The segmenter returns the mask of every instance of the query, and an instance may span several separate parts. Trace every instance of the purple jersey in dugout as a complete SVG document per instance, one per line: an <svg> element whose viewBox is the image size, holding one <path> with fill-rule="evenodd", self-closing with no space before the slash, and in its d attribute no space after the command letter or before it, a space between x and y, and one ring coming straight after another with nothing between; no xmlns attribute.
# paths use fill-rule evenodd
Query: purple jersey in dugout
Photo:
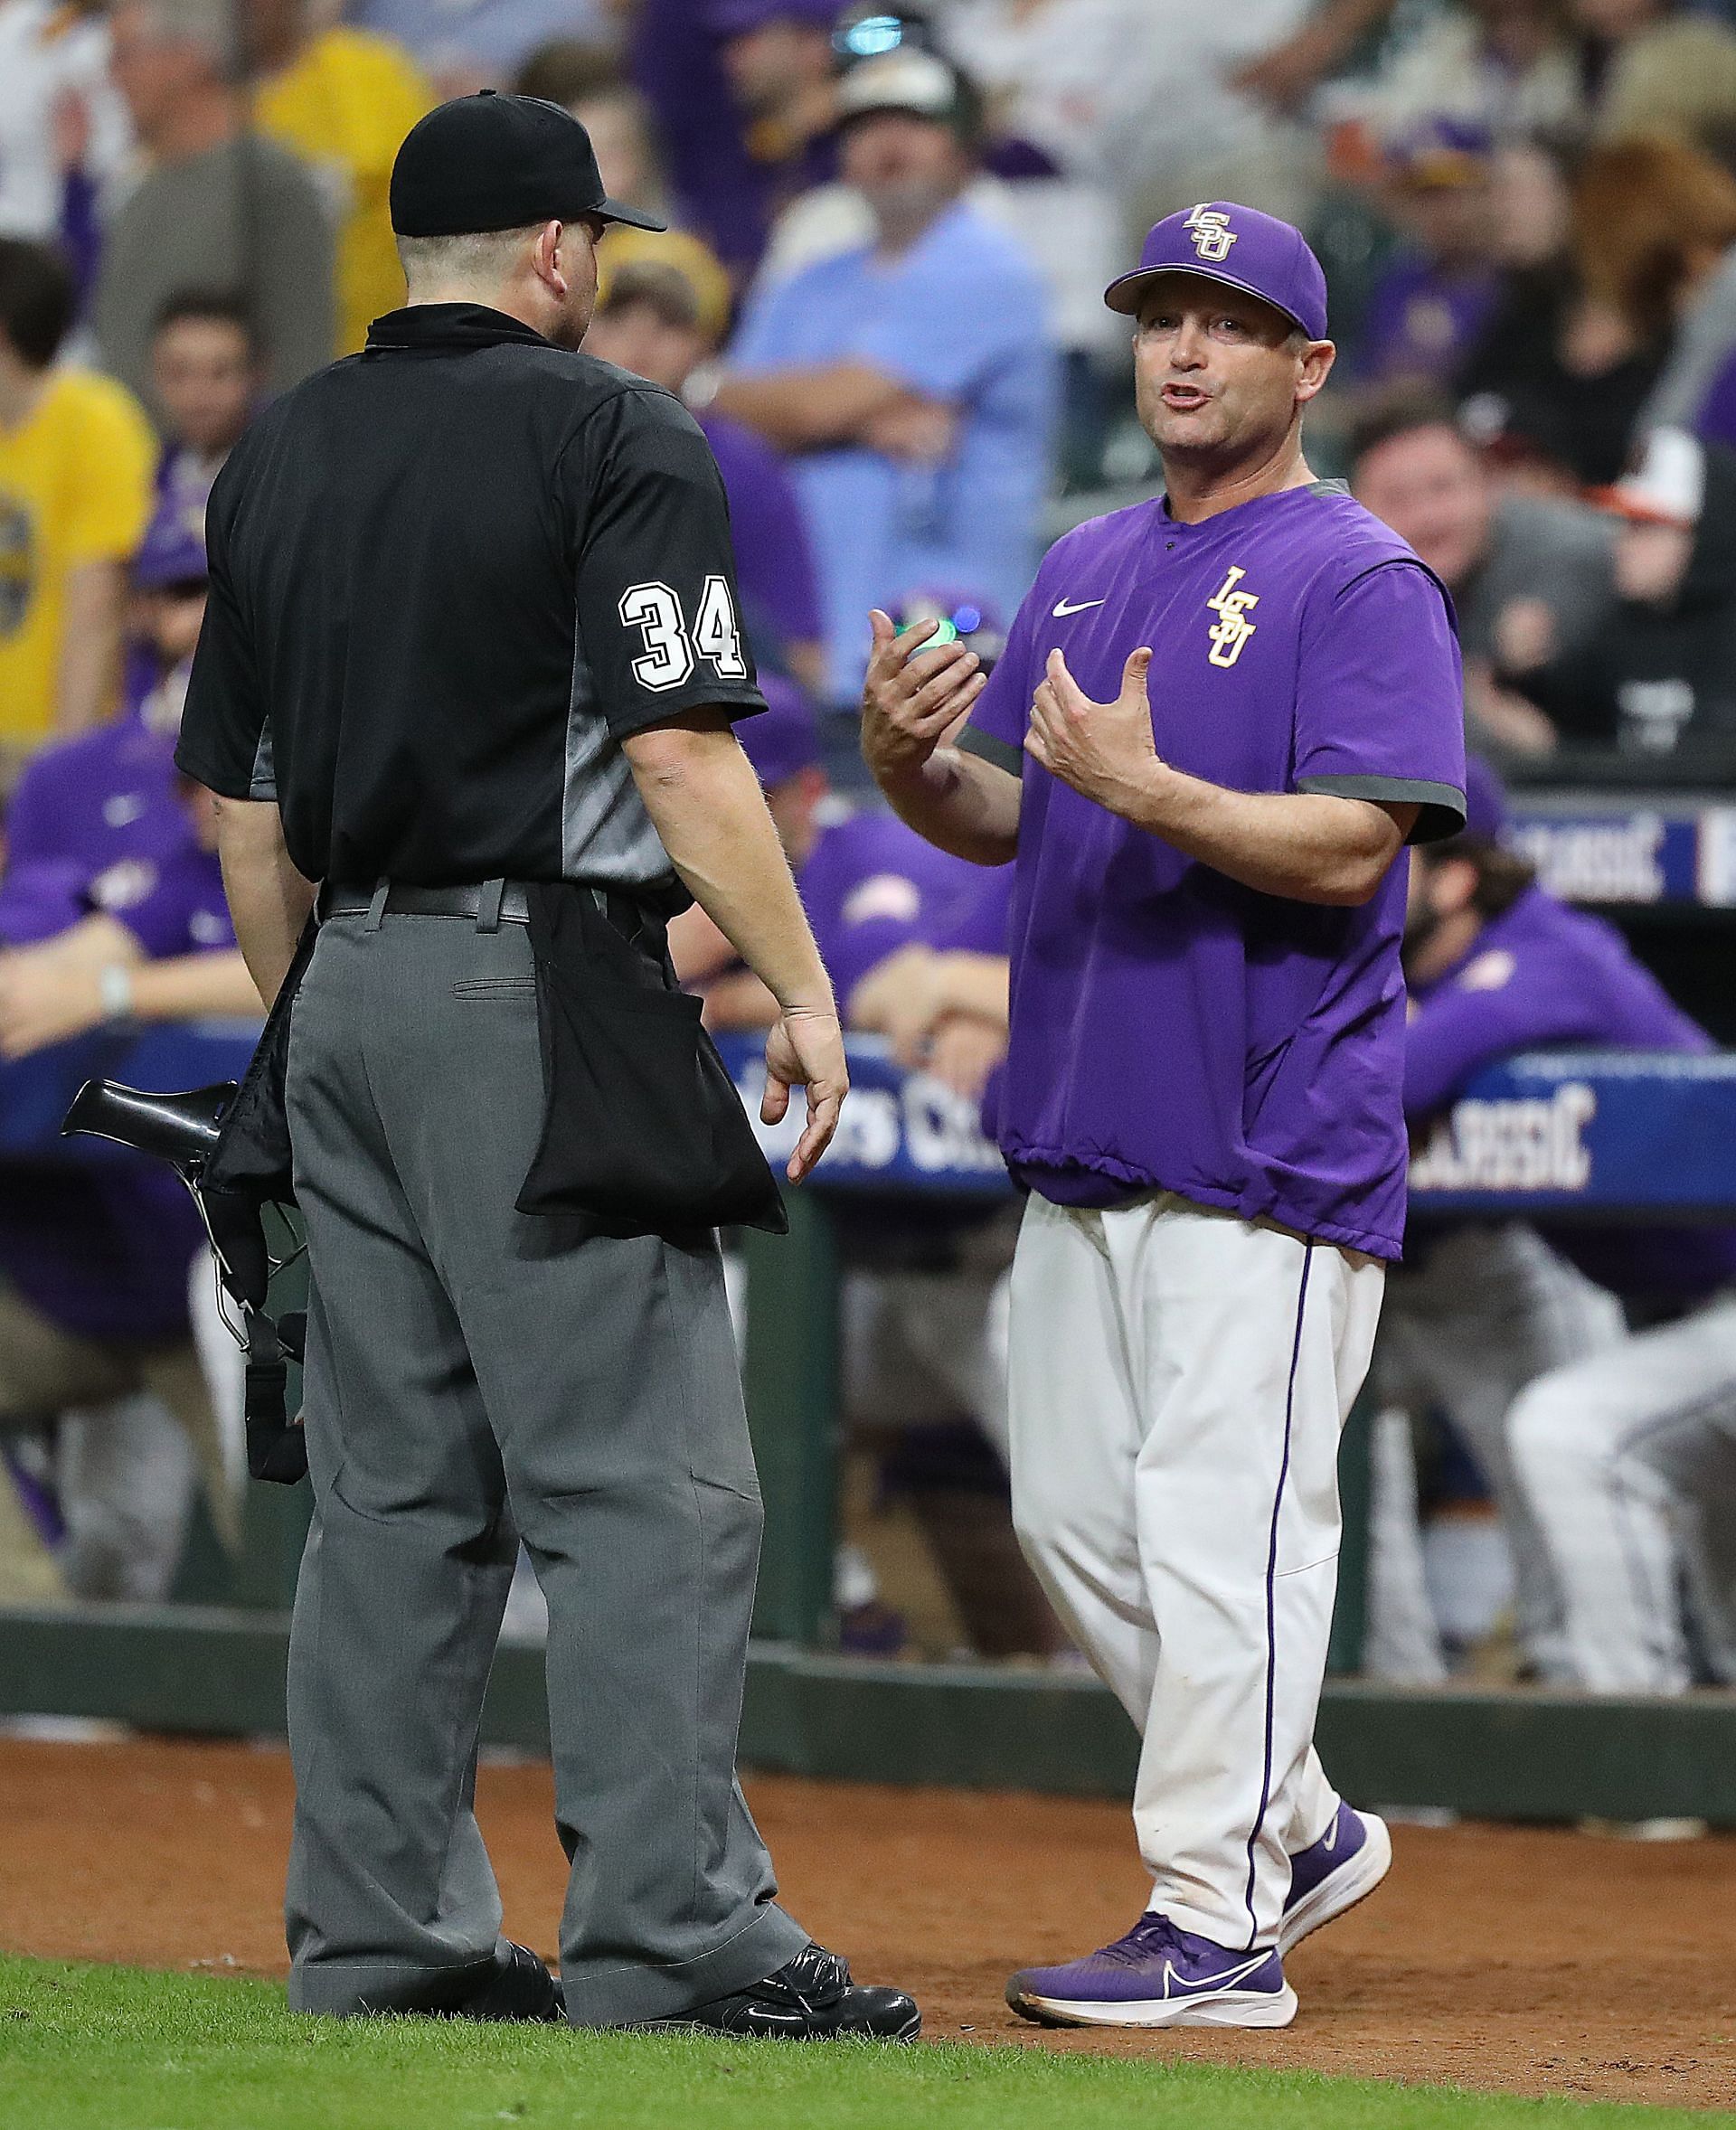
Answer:
<svg viewBox="0 0 1736 2130"><path fill-rule="evenodd" d="M55 936L99 909L127 927L150 959L234 947L217 858L201 848L175 793L172 735L152 730L135 715L42 750L25 769L8 815L8 865L0 887L0 946L24 946ZM157 1340L187 1335L187 1272L203 1231L179 1181L157 1161L138 1155L86 1172L14 1162L0 1166L0 1273L47 1319L77 1337Z"/></svg>
<svg viewBox="0 0 1736 2130"><path fill-rule="evenodd" d="M882 960L907 946L920 945L940 950L998 951L1005 932L1005 905L1013 868L985 870L938 849L891 814L864 810L825 828L799 876L799 891L823 957L845 1014L852 992ZM980 945L985 937L997 941L993 948Z"/></svg>
<svg viewBox="0 0 1736 2130"><path fill-rule="evenodd" d="M1716 1048L1710 1036L1672 1002L1612 925L1563 905L1534 885L1484 926L1464 957L1425 986L1412 986L1416 1009L1406 1031L1404 1098L1407 1117L1415 1126L1448 1107L1484 1066L1526 1051L1570 1046L1706 1054ZM1736 1230L1688 1228L1563 1227L1552 1231L1552 1240L1593 1278L1622 1293L1691 1296L1710 1292L1736 1277Z"/></svg>
<svg viewBox="0 0 1736 2130"><path fill-rule="evenodd" d="M1407 868L1396 863L1365 906L1333 909L1250 891L1075 793L1021 753L1032 698L1056 646L1088 697L1114 699L1129 653L1150 645L1152 721L1158 754L1178 769L1242 792L1318 792L1420 806L1414 840L1453 833L1463 818L1463 719L1458 656L1446 594L1404 543L1332 483L1260 497L1195 525L1176 523L1160 499L1080 526L1050 550L973 717L964 745L1024 777L1010 942L1012 1028L998 1136L1015 1178L1060 1203L1105 1206L1157 1189L1392 1258L1400 1256L1404 1220L1404 988L1399 963Z"/></svg>

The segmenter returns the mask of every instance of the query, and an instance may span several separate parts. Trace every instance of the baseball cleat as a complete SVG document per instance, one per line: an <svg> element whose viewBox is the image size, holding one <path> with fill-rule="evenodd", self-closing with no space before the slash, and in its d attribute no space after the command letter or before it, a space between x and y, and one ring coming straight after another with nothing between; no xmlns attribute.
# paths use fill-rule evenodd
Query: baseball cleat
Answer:
<svg viewBox="0 0 1736 2130"><path fill-rule="evenodd" d="M1084 1958L1056 1966L1027 1969L1014 1974L1007 1985L1006 2003L1019 2015L1034 2022L1060 2026L1199 2026L1269 2028L1288 2026L1295 2017L1298 2000L1286 1982L1277 1949L1232 1950L1178 1927L1162 1914L1147 1912L1124 1937Z"/></svg>
<svg viewBox="0 0 1736 2130"><path fill-rule="evenodd" d="M919 2036L921 2021L918 2006L909 1995L891 1988L854 1984L844 1960L811 1942L804 1951L764 1980L700 2005L675 2018L645 2022L659 2028L698 2029L737 2036L806 2040L845 2038L909 2041Z"/></svg>
<svg viewBox="0 0 1736 2130"><path fill-rule="evenodd" d="M1335 1818L1325 1835L1291 1859L1291 1883L1278 1927L1278 1950L1286 1956L1311 1933L1337 1918L1372 1893L1389 1871L1392 1861L1391 1837L1384 1823L1377 1814L1358 1812L1341 1800Z"/></svg>

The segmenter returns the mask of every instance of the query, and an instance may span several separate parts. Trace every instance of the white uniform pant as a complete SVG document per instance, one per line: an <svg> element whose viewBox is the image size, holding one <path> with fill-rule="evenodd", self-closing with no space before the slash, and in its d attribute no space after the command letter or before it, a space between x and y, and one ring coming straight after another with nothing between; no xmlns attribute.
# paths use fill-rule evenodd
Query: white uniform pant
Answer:
<svg viewBox="0 0 1736 2130"><path fill-rule="evenodd" d="M1562 1616L1552 1682L1597 1692L1680 1692L1691 1682L1680 1591L1686 1582L1713 1670L1736 1683L1736 1296L1725 1296L1672 1324L1633 1335L1617 1349L1552 1371L1531 1385L1514 1406L1509 1421L1511 1457L1559 1591Z"/></svg>
<svg viewBox="0 0 1736 2130"><path fill-rule="evenodd" d="M1550 1371L1618 1348L1628 1334L1620 1305L1523 1221L1471 1224L1425 1242L1389 1284L1374 1372L1383 1402L1418 1411L1437 1404L1446 1412L1489 1481L1511 1548L1520 1635L1526 1654L1546 1677L1561 1673L1561 1602L1526 1494L1514 1478L1507 1437L1508 1412L1524 1387ZM1366 1667L1373 1675L1423 1684L1444 1670L1427 1598L1405 1609L1411 1646L1403 1650L1389 1612L1401 1572L1420 1573L1414 1470L1392 1423L1377 1433L1370 1581L1371 1633Z"/></svg>
<svg viewBox="0 0 1736 2130"><path fill-rule="evenodd" d="M1026 1553L1057 1610L1143 1734L1133 1821L1154 1885L1150 1905L1181 1926L1230 1947L1273 1943L1295 1853L1326 1832L1338 1804L1311 1743L1334 1607L1340 1522L1336 1464L1340 1429L1368 1368L1385 1272L1379 1261L1162 1195L1112 1211L1062 1209L1033 1195L1024 1216L1012 1276L1009 1403L1014 1520Z"/></svg>

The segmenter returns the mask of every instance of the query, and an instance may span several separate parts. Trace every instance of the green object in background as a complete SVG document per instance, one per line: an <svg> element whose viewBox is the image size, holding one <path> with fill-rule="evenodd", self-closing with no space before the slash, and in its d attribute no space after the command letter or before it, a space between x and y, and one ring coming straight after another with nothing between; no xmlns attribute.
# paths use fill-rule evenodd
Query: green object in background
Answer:
<svg viewBox="0 0 1736 2130"><path fill-rule="evenodd" d="M1153 2050L1134 2059L937 2040L932 2045L804 2044L407 2019L317 2021L288 2013L280 1984L244 1977L200 1977L0 1957L0 2120L71 2130L448 2130L495 2123L658 2130L679 2119L711 2130L1713 2130L1736 2124L1729 2113L1543 2100L1180 2061ZM999 2031L1006 2014L985 2003L985 2022Z"/></svg>
<svg viewBox="0 0 1736 2130"><path fill-rule="evenodd" d="M783 1238L749 1230L741 1237L749 1283L744 1390L766 1517L753 1623L755 1636L812 1647L832 1639L833 1559L837 1513L839 1409L837 1263L829 1211L811 1188L784 1193L790 1228Z"/></svg>

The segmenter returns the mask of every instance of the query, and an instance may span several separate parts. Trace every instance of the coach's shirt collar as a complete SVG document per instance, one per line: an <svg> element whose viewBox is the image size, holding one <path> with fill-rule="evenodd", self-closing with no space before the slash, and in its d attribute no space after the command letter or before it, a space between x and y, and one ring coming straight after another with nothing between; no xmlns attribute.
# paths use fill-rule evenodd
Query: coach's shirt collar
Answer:
<svg viewBox="0 0 1736 2130"><path fill-rule="evenodd" d="M546 339L523 322L486 306L467 303L443 303L405 306L372 322L367 343L368 351L427 350L453 351L493 346L514 342L535 346L550 346Z"/></svg>

